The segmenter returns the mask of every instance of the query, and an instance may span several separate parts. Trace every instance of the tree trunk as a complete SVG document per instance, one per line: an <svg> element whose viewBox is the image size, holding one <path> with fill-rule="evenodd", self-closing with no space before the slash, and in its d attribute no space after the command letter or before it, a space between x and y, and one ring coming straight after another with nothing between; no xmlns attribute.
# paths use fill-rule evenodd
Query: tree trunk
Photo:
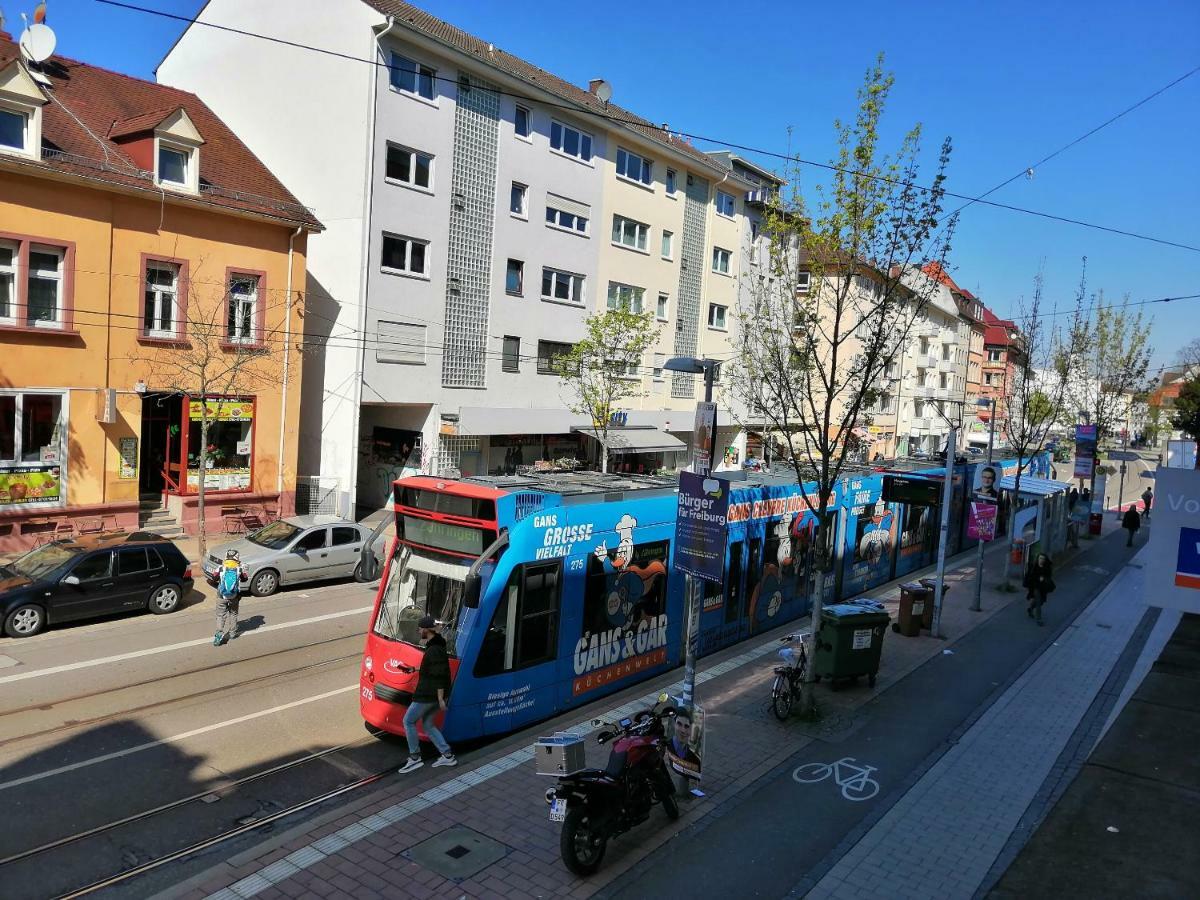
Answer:
<svg viewBox="0 0 1200 900"><path fill-rule="evenodd" d="M607 436L605 435L599 439L600 449L600 470L603 474L608 472L608 463Z"/></svg>
<svg viewBox="0 0 1200 900"><path fill-rule="evenodd" d="M816 566L813 579L813 593L811 619L811 635L809 661L804 675L799 703L799 714L804 718L811 719L817 715L817 705L815 695L815 670L823 603L824 586L826 575L821 549L824 538L824 528L825 514L823 510L819 517L813 540L808 552L810 567Z"/></svg>
<svg viewBox="0 0 1200 900"><path fill-rule="evenodd" d="M201 433L198 478L198 528L197 533L199 554L202 560L206 556L207 546L206 507L206 486L208 431L209 422L206 402L202 398L201 407Z"/></svg>

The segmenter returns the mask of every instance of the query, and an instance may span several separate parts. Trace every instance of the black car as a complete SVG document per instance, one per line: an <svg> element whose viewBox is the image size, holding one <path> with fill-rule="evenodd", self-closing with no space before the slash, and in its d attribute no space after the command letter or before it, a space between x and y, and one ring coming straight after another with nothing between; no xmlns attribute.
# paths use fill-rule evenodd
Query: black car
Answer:
<svg viewBox="0 0 1200 900"><path fill-rule="evenodd" d="M6 565L0 565L0 611L4 632L11 637L29 637L41 632L47 625L142 609L161 615L175 611L194 584L189 563L179 549L169 540L147 532L103 534L47 543Z"/></svg>

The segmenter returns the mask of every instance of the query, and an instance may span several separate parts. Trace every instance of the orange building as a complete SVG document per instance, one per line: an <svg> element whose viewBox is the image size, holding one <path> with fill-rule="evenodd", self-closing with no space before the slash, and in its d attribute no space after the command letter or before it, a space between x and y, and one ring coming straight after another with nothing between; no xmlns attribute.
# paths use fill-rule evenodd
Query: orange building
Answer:
<svg viewBox="0 0 1200 900"><path fill-rule="evenodd" d="M157 520L174 518L188 532L197 526L199 467L206 460L207 521L218 528L231 513L288 513L294 504L306 239L322 226L195 95L54 56L39 64L23 59L9 35L0 32L0 553L26 548L52 534L106 527L136 527L158 507ZM201 446L199 425L208 422L208 440Z"/></svg>

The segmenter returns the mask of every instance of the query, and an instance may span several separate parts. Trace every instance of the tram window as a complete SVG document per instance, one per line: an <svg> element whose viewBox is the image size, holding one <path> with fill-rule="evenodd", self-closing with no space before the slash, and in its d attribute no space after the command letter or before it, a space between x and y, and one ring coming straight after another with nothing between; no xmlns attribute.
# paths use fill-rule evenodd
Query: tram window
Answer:
<svg viewBox="0 0 1200 900"><path fill-rule="evenodd" d="M761 539L755 538L749 541L749 556L746 579L746 588L743 605L742 616L749 616L748 604L762 575L762 544Z"/></svg>
<svg viewBox="0 0 1200 900"><path fill-rule="evenodd" d="M725 623L730 623L736 620L740 606L743 543L739 541L730 545L729 562L726 583L726 590Z"/></svg>
<svg viewBox="0 0 1200 900"><path fill-rule="evenodd" d="M519 668L553 660L557 655L557 629L559 605L559 562L523 566L523 583L519 594L518 653L514 664Z"/></svg>
<svg viewBox="0 0 1200 900"><path fill-rule="evenodd" d="M519 586L522 571L519 567L513 572L489 627L483 636L479 656L474 671L475 677L484 677L512 670L514 659Z"/></svg>
<svg viewBox="0 0 1200 900"><path fill-rule="evenodd" d="M667 565L670 541L659 541L634 546L629 560L618 567L619 548L609 548L608 560L604 562L589 554L581 637L608 631L618 627L633 627L640 619L656 617L665 611Z"/></svg>

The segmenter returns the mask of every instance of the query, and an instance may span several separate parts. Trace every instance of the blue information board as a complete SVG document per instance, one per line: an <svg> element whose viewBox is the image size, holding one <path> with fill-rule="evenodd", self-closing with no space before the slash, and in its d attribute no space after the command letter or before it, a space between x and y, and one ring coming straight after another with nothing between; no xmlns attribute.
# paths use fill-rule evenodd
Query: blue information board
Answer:
<svg viewBox="0 0 1200 900"><path fill-rule="evenodd" d="M675 569L705 580L720 583L724 582L724 569L730 484L722 480L689 472L680 472L675 541Z"/></svg>

